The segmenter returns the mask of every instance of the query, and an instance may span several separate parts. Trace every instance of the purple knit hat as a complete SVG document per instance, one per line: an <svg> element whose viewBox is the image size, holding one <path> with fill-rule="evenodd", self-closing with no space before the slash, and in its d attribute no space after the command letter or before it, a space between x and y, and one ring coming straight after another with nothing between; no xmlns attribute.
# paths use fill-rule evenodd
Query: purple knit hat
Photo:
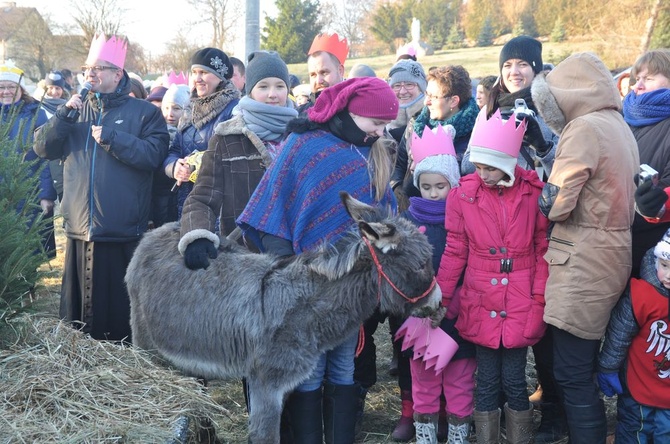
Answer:
<svg viewBox="0 0 670 444"><path fill-rule="evenodd" d="M308 111L309 119L317 123L325 123L338 113L346 109L352 113L365 117L383 120L393 120L397 118L399 104L396 96L387 82L375 77L362 77L349 79L329 87L320 93L314 105Z"/></svg>

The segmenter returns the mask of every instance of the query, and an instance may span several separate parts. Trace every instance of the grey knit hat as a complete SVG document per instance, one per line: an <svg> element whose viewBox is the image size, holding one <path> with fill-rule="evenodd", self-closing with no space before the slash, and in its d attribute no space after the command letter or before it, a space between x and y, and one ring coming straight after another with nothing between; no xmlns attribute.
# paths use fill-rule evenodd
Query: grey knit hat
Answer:
<svg viewBox="0 0 670 444"><path fill-rule="evenodd" d="M248 56L248 60L246 68L246 80L245 91L248 96L257 83L265 78L274 77L283 80L287 87L290 88L290 81L288 68L277 52L271 51L257 51L252 53Z"/></svg>
<svg viewBox="0 0 670 444"><path fill-rule="evenodd" d="M537 74L541 72L543 68L542 53L542 43L532 37L521 35L509 40L503 47L500 53L499 60L499 67L502 71L502 66L507 60L514 59L518 59L526 61L532 67L533 71Z"/></svg>
<svg viewBox="0 0 670 444"><path fill-rule="evenodd" d="M420 89L422 93L425 92L427 84L426 76L421 64L415 61L407 59L402 59L393 66L389 72L390 80L389 84L392 86L396 83L403 82L409 82L416 83Z"/></svg>
<svg viewBox="0 0 670 444"><path fill-rule="evenodd" d="M216 48L207 47L196 51L191 58L191 68L199 68L215 74L222 80L231 78L233 74L233 67L226 53Z"/></svg>

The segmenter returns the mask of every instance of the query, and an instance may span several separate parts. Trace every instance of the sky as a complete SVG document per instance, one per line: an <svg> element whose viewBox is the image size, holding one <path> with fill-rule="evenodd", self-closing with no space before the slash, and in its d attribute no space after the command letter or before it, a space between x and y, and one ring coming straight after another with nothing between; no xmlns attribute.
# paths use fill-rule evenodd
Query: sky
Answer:
<svg viewBox="0 0 670 444"><path fill-rule="evenodd" d="M123 26L123 30L130 40L138 43L151 53L158 54L164 52L164 42L168 41L181 29L188 23L197 20L197 11L183 0L177 1L117 0L117 4L122 8L126 9L127 20ZM54 22L74 24L68 11L70 4L69 0L14 0L18 7L35 7L43 16L50 15ZM260 0L260 12L261 26L266 13L271 16L277 15L274 0ZM242 41L234 43L232 55L244 59L244 47ZM201 34L205 35L209 34L207 27L203 30L198 28L190 30L187 36L191 37ZM240 30L234 34L244 37L244 14L240 22ZM195 43L206 44L207 40ZM246 0L238 0L244 5Z"/></svg>

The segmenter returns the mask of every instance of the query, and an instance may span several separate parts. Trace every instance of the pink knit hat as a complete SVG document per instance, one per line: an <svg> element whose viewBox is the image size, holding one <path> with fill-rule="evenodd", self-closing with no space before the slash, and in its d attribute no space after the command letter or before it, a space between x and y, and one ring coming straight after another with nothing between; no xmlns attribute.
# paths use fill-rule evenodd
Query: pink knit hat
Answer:
<svg viewBox="0 0 670 444"><path fill-rule="evenodd" d="M365 117L383 120L393 120L397 118L399 104L396 95L385 81L375 77L362 77L349 79L329 87L320 93L313 107L308 110L309 119L317 123L325 123L338 113L346 109L353 114Z"/></svg>

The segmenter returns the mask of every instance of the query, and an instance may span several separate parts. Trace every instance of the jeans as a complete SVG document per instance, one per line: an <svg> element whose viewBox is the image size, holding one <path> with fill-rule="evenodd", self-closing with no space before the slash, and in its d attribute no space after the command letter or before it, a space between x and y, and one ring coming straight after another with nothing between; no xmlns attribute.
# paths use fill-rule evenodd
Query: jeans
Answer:
<svg viewBox="0 0 670 444"><path fill-rule="evenodd" d="M616 444L651 444L670 443L670 409L663 409L646 406L639 404L628 394L618 395L617 406L617 423L615 439Z"/></svg>
<svg viewBox="0 0 670 444"><path fill-rule="evenodd" d="M306 392L313 391L322 387L324 380L334 385L345 385L349 386L354 384L354 359L358 341L358 331L335 348L324 353L318 358L317 365L312 374L297 387L295 391Z"/></svg>
<svg viewBox="0 0 670 444"><path fill-rule="evenodd" d="M564 402L568 405L595 405L600 401L599 390L595 382L594 376L596 372L596 360L600 345L600 340L591 340L583 339L556 327L551 326L554 344L554 376Z"/></svg>

